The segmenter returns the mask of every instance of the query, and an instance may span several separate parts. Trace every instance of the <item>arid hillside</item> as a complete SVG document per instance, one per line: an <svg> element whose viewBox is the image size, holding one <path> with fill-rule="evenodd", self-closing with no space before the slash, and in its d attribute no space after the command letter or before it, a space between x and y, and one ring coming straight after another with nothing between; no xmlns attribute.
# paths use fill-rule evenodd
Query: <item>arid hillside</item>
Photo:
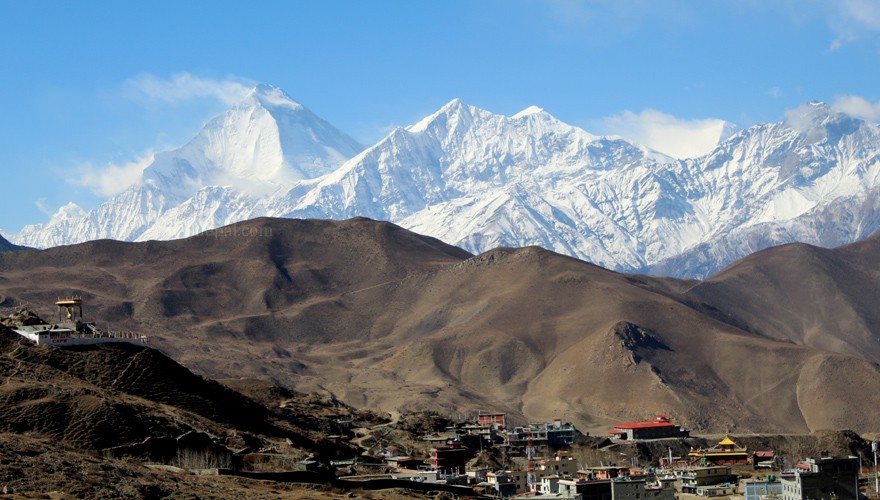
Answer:
<svg viewBox="0 0 880 500"><path fill-rule="evenodd" d="M861 242L835 249L827 249L801 244L790 244L758 252L728 267L709 279L688 290L688 296L723 310L728 315L746 320L751 331L764 336L830 351L861 356L873 362L880 362L880 308L876 307L880 284L880 232Z"/></svg>
<svg viewBox="0 0 880 500"><path fill-rule="evenodd" d="M430 498L434 496L388 487L376 493L351 493L352 485L334 481L330 460L355 457L362 450L353 444L351 426L338 424L341 419L369 433L373 427L387 431L388 421L371 412L358 410L323 396L296 393L264 381L236 379L220 383L193 374L158 351L141 345L119 343L65 348L38 346L12 332L6 325L39 324L39 319L27 313L0 319L0 491L15 498L304 498L366 498L375 499ZM192 475L190 469L220 467L247 477ZM312 471L293 477L299 460L308 456L318 464ZM412 440L412 433L396 433ZM326 438L330 435L343 436L343 440Z"/></svg>
<svg viewBox="0 0 880 500"><path fill-rule="evenodd" d="M27 433L49 438L61 445L83 450L107 450L122 446L136 446L137 450L124 453L162 461L175 454L180 446L201 451L224 451L215 444L245 440L253 445L268 440L287 441L299 449L333 454L334 450L322 446L323 434L311 434L308 411L280 416L277 412L218 382L196 375L155 349L126 343L61 348L34 345L0 324L0 428L0 433ZM152 444L139 447L148 437ZM338 453L348 453L349 449L339 448Z"/></svg>
<svg viewBox="0 0 880 500"><path fill-rule="evenodd" d="M321 391L363 408L465 412L493 408L531 419L565 418L584 430L602 431L615 421L648 418L663 410L691 429L702 431L806 432L824 428L874 431L880 427L880 415L873 411L880 399L880 336L869 301L880 296L880 283L872 277L880 256L876 239L833 251L801 246L785 247L756 254L704 282L623 275L538 248L498 249L477 256L389 224L363 219L340 221L257 219L186 239L168 242L125 243L106 241L0 255L0 302L9 308L23 302L49 313L58 295L81 294L86 299L87 313L104 328L137 330L187 367L213 378L262 377L305 392ZM776 256L775 252L791 252L804 257Z"/></svg>

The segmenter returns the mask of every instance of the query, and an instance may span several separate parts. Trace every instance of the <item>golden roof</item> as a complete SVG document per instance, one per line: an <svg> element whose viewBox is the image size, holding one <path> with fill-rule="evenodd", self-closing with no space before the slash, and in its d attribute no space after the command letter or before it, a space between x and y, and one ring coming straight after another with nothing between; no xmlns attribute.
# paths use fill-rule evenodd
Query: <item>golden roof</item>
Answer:
<svg viewBox="0 0 880 500"><path fill-rule="evenodd" d="M76 306L81 305L83 301L82 297L75 296L73 297L63 298L59 297L55 304L59 306Z"/></svg>
<svg viewBox="0 0 880 500"><path fill-rule="evenodd" d="M729 445L730 446L736 446L736 443L728 436L726 436L723 440L718 443L720 445L725 446Z"/></svg>

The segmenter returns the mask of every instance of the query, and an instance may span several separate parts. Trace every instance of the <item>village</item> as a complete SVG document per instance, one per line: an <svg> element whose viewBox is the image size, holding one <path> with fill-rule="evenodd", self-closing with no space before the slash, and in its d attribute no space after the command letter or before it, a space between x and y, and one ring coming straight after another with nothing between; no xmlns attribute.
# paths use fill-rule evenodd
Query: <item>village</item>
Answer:
<svg viewBox="0 0 880 500"><path fill-rule="evenodd" d="M573 455L572 450L580 434L572 425L561 420L508 427L506 414L480 411L471 423L449 428L441 433L422 437L432 445L424 457L404 455L397 446L382 447L378 454L386 471L383 477L472 487L476 493L496 498L609 500L632 499L718 498L771 499L876 498L876 478L873 467L861 468L859 456L828 456L806 457L793 463L779 457L774 450L748 450L728 434L712 446L693 448L684 456L673 455L671 444L690 438L689 432L661 413L653 420L617 423L596 446L608 451L621 447L649 443L670 445L668 454L649 464L640 464L634 459L628 463L607 463L585 464ZM481 467L473 459L491 449L503 450L512 465L506 468ZM346 478L376 479L379 473Z"/></svg>
<svg viewBox="0 0 880 500"><path fill-rule="evenodd" d="M388 421L370 425L343 418L336 419L334 433L326 438L359 451L360 455L323 464L318 456L261 469L280 474L296 471L312 472L320 468L352 487L390 480L398 487L409 484L424 491L446 491L463 497L481 496L494 498L608 500L713 498L772 499L839 499L880 498L880 480L877 475L876 442L860 455L835 456L823 450L815 456L795 456L790 449L784 454L778 449L749 449L728 433L718 440L696 437L661 412L654 419L616 423L601 437L582 433L560 417L548 422L515 424L502 412L480 411L468 419L453 419L436 414L424 416L408 428L409 434L395 433L402 415L394 411ZM134 333L103 331L83 319L81 296L57 299L58 321L49 324L22 309L13 331L32 343L60 348L122 342L150 347L148 338ZM244 448L234 454L254 461L255 456L270 463L282 456L276 448L267 450ZM239 470L212 468L214 474L242 474ZM866 452L874 452L872 463Z"/></svg>

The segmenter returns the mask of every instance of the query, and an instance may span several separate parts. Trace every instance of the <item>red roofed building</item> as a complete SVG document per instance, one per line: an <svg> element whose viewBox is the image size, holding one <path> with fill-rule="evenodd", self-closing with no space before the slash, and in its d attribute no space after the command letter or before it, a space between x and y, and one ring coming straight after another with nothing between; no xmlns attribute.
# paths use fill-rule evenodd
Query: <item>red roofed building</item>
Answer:
<svg viewBox="0 0 880 500"><path fill-rule="evenodd" d="M773 468L776 464L776 456L774 451L756 451L751 455L750 461L754 468Z"/></svg>
<svg viewBox="0 0 880 500"><path fill-rule="evenodd" d="M659 414L655 420L636 422L628 422L616 424L609 433L613 439L628 440L636 440L670 438L689 437L688 431L675 424L664 414Z"/></svg>

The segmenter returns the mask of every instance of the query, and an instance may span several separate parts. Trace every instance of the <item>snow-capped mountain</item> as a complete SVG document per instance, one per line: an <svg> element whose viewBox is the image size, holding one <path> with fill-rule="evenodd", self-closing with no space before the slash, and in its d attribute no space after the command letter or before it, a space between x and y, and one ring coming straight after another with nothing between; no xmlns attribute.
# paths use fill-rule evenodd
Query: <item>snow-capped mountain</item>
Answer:
<svg viewBox="0 0 880 500"><path fill-rule="evenodd" d="M160 155L144 173L144 181L89 213L81 213L71 207L44 226L30 226L13 238L22 245L47 246L102 237L135 240L178 238L255 216L329 218L368 217L392 221L407 228L477 252L497 246L538 245L614 269L685 276L706 276L732 261L767 246L792 241L837 245L860 239L880 228L880 132L877 125L834 112L822 103L810 103L790 112L784 122L758 125L728 136L707 156L678 161L621 138L596 136L562 122L535 106L511 116L498 115L454 100L414 125L397 129L366 150L275 88L260 86L242 103L212 122L187 146Z"/></svg>
<svg viewBox="0 0 880 500"><path fill-rule="evenodd" d="M785 122L755 126L729 139L705 157L678 163L682 169L698 173L699 182L694 183L691 205L699 212L711 214L715 221L698 243L677 254L665 257L651 264L651 271L658 274L703 276L713 273L733 261L763 248L791 242L804 242L826 247L838 246L865 238L880 228L880 126L831 111L824 103L808 103L789 113Z"/></svg>
<svg viewBox="0 0 880 500"><path fill-rule="evenodd" d="M204 197L202 189L208 187L211 195L226 191L225 196L250 202L300 180L313 178L329 173L363 149L361 145L289 97L279 88L259 84L236 106L208 122L194 139L178 149L157 154L151 164L144 170L142 180L127 190L111 198L96 209L87 213L75 206L67 205L46 224L27 226L14 238L39 248L103 238L136 240L146 233L162 238L190 235L222 224L229 217L218 217L217 210L187 213L192 217L182 226L157 230L156 224L166 212L187 203L191 204Z"/></svg>
<svg viewBox="0 0 880 500"><path fill-rule="evenodd" d="M515 246L535 244L604 264L615 262L637 266L641 263L626 241L630 237L592 201L616 172L638 172L659 161L671 161L668 157L618 138L597 137L558 120L534 106L510 117L494 114L454 100L435 113L410 127L400 128L315 184L306 194L288 193L275 208L279 216L345 218L359 215L397 222L406 227L478 252L498 245Z"/></svg>

